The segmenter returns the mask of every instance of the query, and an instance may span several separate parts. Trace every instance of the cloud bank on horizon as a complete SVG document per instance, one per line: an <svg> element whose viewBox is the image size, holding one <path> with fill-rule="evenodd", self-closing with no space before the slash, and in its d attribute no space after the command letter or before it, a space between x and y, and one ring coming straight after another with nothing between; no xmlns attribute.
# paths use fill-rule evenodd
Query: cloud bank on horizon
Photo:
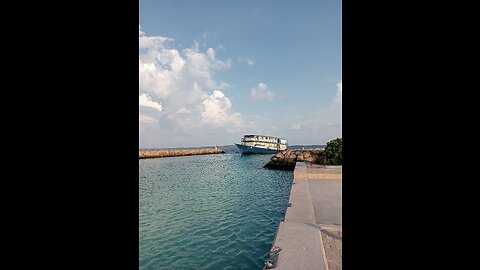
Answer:
<svg viewBox="0 0 480 270"><path fill-rule="evenodd" d="M313 142L320 132L325 137L341 137L342 81L337 82L336 95L327 107L312 108L309 114L295 115L295 107L281 116L269 116L244 113L242 114L235 95L226 91L232 86L227 82L215 78L217 74L234 68L231 59L220 59L215 49L210 47L203 49L195 40L190 48L179 49L173 37L149 36L139 27L139 148L174 147L188 147L232 144L238 141L243 134L256 133L296 139L296 143L324 143L320 141ZM248 103L258 104L275 102L280 96L269 88L266 82L261 82L249 89L243 89L249 97ZM247 65L252 66L256 63L248 58ZM216 47L226 50L221 44Z"/></svg>

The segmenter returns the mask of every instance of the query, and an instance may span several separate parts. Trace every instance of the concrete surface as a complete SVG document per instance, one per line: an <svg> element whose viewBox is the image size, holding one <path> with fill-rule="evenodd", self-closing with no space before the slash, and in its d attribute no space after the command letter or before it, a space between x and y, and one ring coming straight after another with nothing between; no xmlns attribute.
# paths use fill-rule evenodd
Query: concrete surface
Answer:
<svg viewBox="0 0 480 270"><path fill-rule="evenodd" d="M273 246L281 249L275 259L274 269L303 269L336 270L342 268L342 257L341 253L342 235L342 168L338 166L328 166L308 165L303 162L297 162L294 173L294 177L289 200L290 206L287 210L284 221L280 223L279 229Z"/></svg>
<svg viewBox="0 0 480 270"><path fill-rule="evenodd" d="M317 224L334 225L342 226L342 184L341 180L311 180L309 179L308 183L311 196L313 204L315 215L315 221Z"/></svg>
<svg viewBox="0 0 480 270"><path fill-rule="evenodd" d="M288 208L285 217L285 221L289 221L303 223L311 223L315 224L315 214L309 189L308 182L304 179L294 179L294 183L291 188L289 203L292 204Z"/></svg>
<svg viewBox="0 0 480 270"><path fill-rule="evenodd" d="M322 256L322 246L320 237L318 227L307 224L294 222L281 222L274 246L278 246L283 249L279 253L276 269L282 270L285 269L326 269L324 260Z"/></svg>

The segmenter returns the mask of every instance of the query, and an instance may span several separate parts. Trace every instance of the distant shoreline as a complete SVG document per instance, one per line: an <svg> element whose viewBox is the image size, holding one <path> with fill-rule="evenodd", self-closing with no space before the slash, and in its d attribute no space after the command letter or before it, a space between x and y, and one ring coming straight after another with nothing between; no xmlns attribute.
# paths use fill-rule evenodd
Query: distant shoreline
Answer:
<svg viewBox="0 0 480 270"><path fill-rule="evenodd" d="M139 151L148 151L167 150L186 150L201 149L214 148L215 146L208 146L206 145L204 146L181 147L161 147L143 148L139 148ZM305 148L305 149L318 148L326 148L326 145L322 144L311 144L313 145L307 144L305 145L299 144L295 145L288 145L288 150L293 150ZM226 145L217 145L217 147L224 149L225 148L234 147L236 150L237 148L235 144L228 144Z"/></svg>
<svg viewBox="0 0 480 270"><path fill-rule="evenodd" d="M178 149L156 150L139 150L139 159L158 158L167 157L186 156L197 155L218 154L225 153L225 151L217 147L213 147L215 148L210 148L188 149Z"/></svg>

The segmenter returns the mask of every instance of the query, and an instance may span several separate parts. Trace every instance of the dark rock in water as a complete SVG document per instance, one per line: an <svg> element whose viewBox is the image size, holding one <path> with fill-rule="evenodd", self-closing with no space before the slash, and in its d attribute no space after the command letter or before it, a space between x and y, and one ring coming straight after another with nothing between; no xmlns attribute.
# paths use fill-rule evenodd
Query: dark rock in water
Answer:
<svg viewBox="0 0 480 270"><path fill-rule="evenodd" d="M315 149L292 150L286 150L279 153L272 157L270 161L263 167L271 169L288 170L294 170L297 161L301 161L306 162L318 164L322 161L323 151L324 153L324 148L313 148Z"/></svg>
<svg viewBox="0 0 480 270"><path fill-rule="evenodd" d="M295 164L291 165L292 164L282 164L274 163L270 161L270 162L265 165L264 167L269 169L284 170L288 170L293 171L295 167Z"/></svg>

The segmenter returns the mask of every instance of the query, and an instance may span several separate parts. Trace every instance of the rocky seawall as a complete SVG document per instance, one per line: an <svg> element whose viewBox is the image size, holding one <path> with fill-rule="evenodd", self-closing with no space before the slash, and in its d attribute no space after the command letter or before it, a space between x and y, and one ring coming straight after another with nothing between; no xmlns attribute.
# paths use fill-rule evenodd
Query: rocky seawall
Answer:
<svg viewBox="0 0 480 270"><path fill-rule="evenodd" d="M324 150L324 148L315 148L313 149L291 150L286 150L276 154L276 155L271 158L271 160L263 167L271 169L292 170L296 169L295 168L296 162L299 161L307 162L317 164L321 163Z"/></svg>
<svg viewBox="0 0 480 270"><path fill-rule="evenodd" d="M221 149L216 147L214 148L188 149L170 150L140 150L139 153L139 159L153 158L170 157L181 156L200 155L213 154L217 154L226 153Z"/></svg>

